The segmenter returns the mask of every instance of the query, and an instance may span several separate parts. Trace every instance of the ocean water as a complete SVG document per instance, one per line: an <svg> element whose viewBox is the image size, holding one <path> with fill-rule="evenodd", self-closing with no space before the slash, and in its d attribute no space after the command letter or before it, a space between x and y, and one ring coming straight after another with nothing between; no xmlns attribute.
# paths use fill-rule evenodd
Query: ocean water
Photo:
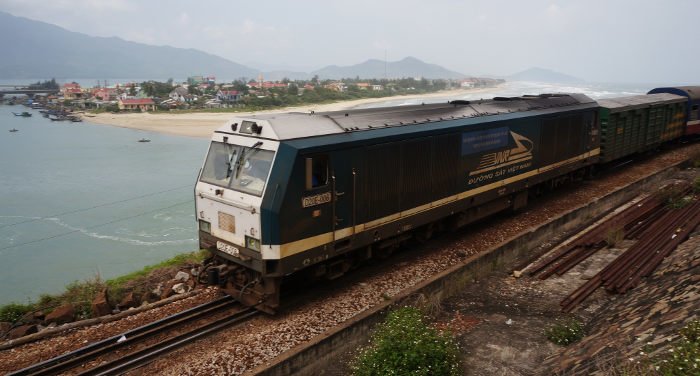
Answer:
<svg viewBox="0 0 700 376"><path fill-rule="evenodd" d="M196 230L193 202L193 187L208 145L208 140L165 135L86 123L54 122L42 117L38 111L19 106L0 105L0 287L0 304L36 299L42 293L60 292L67 283L97 276L106 279L134 271L181 253L197 249ZM34 115L29 118L13 116L12 112L30 111ZM149 138L151 142L139 143L140 138ZM13 133L7 131L13 128L20 130Z"/></svg>
<svg viewBox="0 0 700 376"><path fill-rule="evenodd" d="M494 89L484 92L476 92L461 96L444 96L432 97L424 99L403 99L399 98L395 99L356 106L357 109L364 108L373 108L389 106L412 105L424 103L439 103L454 100L469 100L488 99L499 96L506 97L529 95L534 95L546 93L577 93L584 94L593 99L597 99L644 94L653 88L662 85L650 85L610 84L580 84L572 85L531 82L508 82Z"/></svg>
<svg viewBox="0 0 700 376"><path fill-rule="evenodd" d="M0 105L0 287L0 304L36 299L42 293L60 292L66 284L98 275L105 279L131 272L166 259L176 254L196 250L197 244L193 200L194 183L208 146L208 140L165 135L142 131L84 123L50 122L37 111L21 106ZM653 86L585 85L572 86L519 82L510 82L491 92L471 94L460 98L451 97L409 100L392 98L363 108L436 102L458 99L470 100L500 96L562 92L584 93L595 99L609 97L643 94ZM14 117L12 112L30 111L34 114L31 118ZM152 139L149 143L136 142L142 138ZM20 132L7 132L14 127Z"/></svg>

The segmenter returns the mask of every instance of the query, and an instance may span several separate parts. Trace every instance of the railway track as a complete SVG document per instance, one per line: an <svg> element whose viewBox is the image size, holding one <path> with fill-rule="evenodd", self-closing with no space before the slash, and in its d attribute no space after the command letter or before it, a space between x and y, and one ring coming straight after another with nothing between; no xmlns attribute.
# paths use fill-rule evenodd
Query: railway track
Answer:
<svg viewBox="0 0 700 376"><path fill-rule="evenodd" d="M251 308L244 308L230 297L226 296L221 298L173 315L129 331L103 340L71 352L33 365L9 374L14 376L35 375L56 375L70 370L79 375L111 375L120 374L147 364L163 354L170 352L200 338L245 321L259 312ZM89 364L103 356L134 346L141 348L102 362L90 368ZM215 320L206 322L191 329L185 327L206 319L212 315L220 316L224 311L236 309L241 308ZM150 340L162 336L167 336L151 344L143 345Z"/></svg>

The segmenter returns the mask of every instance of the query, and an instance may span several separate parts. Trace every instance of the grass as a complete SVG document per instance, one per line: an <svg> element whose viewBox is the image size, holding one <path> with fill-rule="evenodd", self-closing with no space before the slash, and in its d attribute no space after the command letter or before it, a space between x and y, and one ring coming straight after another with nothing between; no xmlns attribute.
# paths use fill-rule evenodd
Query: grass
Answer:
<svg viewBox="0 0 700 376"><path fill-rule="evenodd" d="M161 271L165 273L184 266L200 263L207 255L207 251L197 251L189 253L184 253L154 265L147 266L140 270L129 274L105 281L98 275L82 281L74 281L66 286L64 292L57 294L43 294L34 302L29 302L25 304L11 303L0 307L0 321L15 323L29 313L34 312L47 313L60 306L70 304L74 306L77 320L92 317L91 303L102 290L107 289L108 295L112 304L117 304L128 290L144 291L148 287L148 283L152 275Z"/></svg>

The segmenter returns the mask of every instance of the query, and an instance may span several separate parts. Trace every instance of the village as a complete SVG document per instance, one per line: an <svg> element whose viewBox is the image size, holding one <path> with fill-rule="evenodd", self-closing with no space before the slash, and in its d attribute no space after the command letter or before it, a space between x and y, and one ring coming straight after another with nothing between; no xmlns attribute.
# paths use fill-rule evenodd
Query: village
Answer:
<svg viewBox="0 0 700 376"><path fill-rule="evenodd" d="M185 82L177 83L170 79L165 82L153 81L117 83L113 85L98 81L94 87L84 87L75 81L58 86L55 80L40 82L27 86L36 89L47 89L47 93L34 93L27 98L5 95L4 101L11 104L23 104L36 108L46 108L96 112L142 112L184 110L256 110L303 104L366 98L375 98L399 95L429 93L449 89L463 89L492 87L505 81L501 79L483 78L467 78L459 80L430 80L423 78L383 79L362 80L358 78L339 80L321 80L316 76L309 80L294 80L266 81L261 74L257 80L237 80L227 83L218 82L214 76L190 76Z"/></svg>

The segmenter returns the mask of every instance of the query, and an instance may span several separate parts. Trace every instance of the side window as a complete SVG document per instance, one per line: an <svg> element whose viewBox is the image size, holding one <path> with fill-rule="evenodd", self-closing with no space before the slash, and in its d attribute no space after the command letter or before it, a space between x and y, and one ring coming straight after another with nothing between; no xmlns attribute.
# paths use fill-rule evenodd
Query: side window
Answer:
<svg viewBox="0 0 700 376"><path fill-rule="evenodd" d="M306 158L305 163L305 187L307 191L318 187L324 186L328 184L328 155L318 155L316 156Z"/></svg>

